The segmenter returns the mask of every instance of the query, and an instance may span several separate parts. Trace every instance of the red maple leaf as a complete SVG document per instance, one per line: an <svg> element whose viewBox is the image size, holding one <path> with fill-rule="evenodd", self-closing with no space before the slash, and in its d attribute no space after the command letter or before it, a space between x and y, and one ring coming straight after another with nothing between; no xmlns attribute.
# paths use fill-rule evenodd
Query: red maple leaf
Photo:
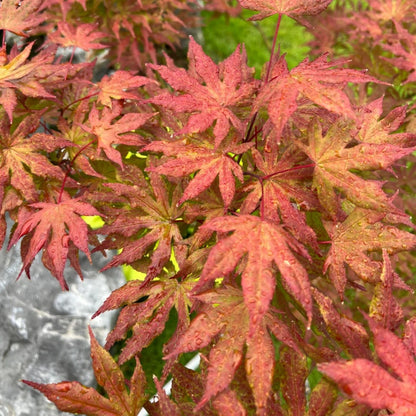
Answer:
<svg viewBox="0 0 416 416"><path fill-rule="evenodd" d="M58 148L64 147L71 144L70 142L52 135L37 133L33 134L39 126L39 115L26 116L18 125L11 125L8 119L1 110L0 125L0 181L4 187L7 184L11 185L20 194L22 198L29 202L35 202L38 198L38 192L35 183L35 179L34 175L46 178L64 180L64 172L58 167L52 164L46 156L39 151L41 150L51 152Z"/></svg>
<svg viewBox="0 0 416 416"><path fill-rule="evenodd" d="M45 20L45 15L40 13L43 0L21 0L17 2L14 0L2 0L0 7L0 29L9 31L21 36L28 36L25 32L26 30L36 28Z"/></svg>
<svg viewBox="0 0 416 416"><path fill-rule="evenodd" d="M299 147L304 151L315 164L314 172L313 185L317 190L319 199L323 207L328 210L331 216L336 218L339 205L339 201L335 190L342 192L348 200L360 207L381 212L401 213L392 203L382 188L383 182L364 179L350 171L372 171L384 169L389 169L393 162L411 153L415 148L404 148L395 144L387 143L361 143L353 145L352 125L343 119L339 119L335 124L331 126L324 135L321 125L316 121L311 123L308 133L309 145L298 142ZM394 143L394 135L391 139Z"/></svg>
<svg viewBox="0 0 416 416"><path fill-rule="evenodd" d="M58 203L40 202L31 204L30 207L39 210L34 212L19 211L18 224L9 243L9 249L23 236L30 234L30 240L23 261L23 266L19 276L25 270L29 277L29 268L37 253L43 248L43 261L45 265L58 280L63 290L68 290L63 274L66 261L68 257L75 268L79 273L78 256L74 253L73 246L83 251L91 261L88 245L88 227L81 215L91 216L100 214L94 207L77 199L68 199Z"/></svg>
<svg viewBox="0 0 416 416"><path fill-rule="evenodd" d="M66 22L58 22L56 31L48 35L50 41L55 43L64 47L78 47L87 51L91 49L103 49L107 45L96 42L96 40L104 38L108 35L103 32L98 31L96 25L89 23L79 24L74 26Z"/></svg>
<svg viewBox="0 0 416 416"><path fill-rule="evenodd" d="M102 270L106 270L123 264L134 264L150 253L150 262L145 269L147 282L158 275L171 257L173 249L177 258L181 259L181 252L186 251L186 246L181 244L182 238L177 220L183 214L183 209L177 205L183 188L179 184L170 198L166 184L160 176L150 174L150 186L146 181L141 171L132 167L126 166L124 179L130 177L135 186L124 183L112 183L105 185L113 191L113 200L120 203L120 197L124 204L123 208L117 208L113 221L111 218L111 209L108 213L109 218L106 224L96 232L107 236L103 243L96 247L94 251L105 249L122 249L121 253L115 256ZM156 248L152 247L157 244Z"/></svg>
<svg viewBox="0 0 416 416"><path fill-rule="evenodd" d="M163 164L156 167L147 168L148 171L175 177L184 177L198 171L196 175L191 179L178 203L180 204L187 200L194 198L209 187L218 175L219 181L219 187L226 209L230 205L235 193L235 180L233 175L243 182L243 173L240 165L232 159L231 154L234 155L243 153L252 146L252 143L238 144L229 140L224 141L215 149L209 141L201 137L196 144L191 143L186 139L173 142L169 142L155 141L144 147L143 150L158 151L162 152L168 156L175 156L175 159L169 160Z"/></svg>
<svg viewBox="0 0 416 416"><path fill-rule="evenodd" d="M137 146L142 146L146 143L144 139L136 133L131 133L145 123L154 114L144 113L129 113L122 116L113 123L114 120L120 116L122 110L122 106L115 102L110 109L106 107L100 113L94 104L89 114L88 122L89 126L83 124L82 128L86 131L96 136L97 142L97 153L103 150L108 159L116 163L123 168L123 163L121 155L113 146L117 144L123 144Z"/></svg>
<svg viewBox="0 0 416 416"><path fill-rule="evenodd" d="M222 238L212 247L195 291L206 285L206 283L225 276L233 271L242 257L247 254L247 259L244 263L241 284L243 289L244 297L250 316L250 330L254 331L256 327L268 310L275 290L276 278L273 269L273 262L281 273L284 286L294 297L306 311L309 324L312 317L312 305L309 280L307 272L292 252L292 250L305 258L310 258L306 249L281 226L273 222L249 215L241 215L214 218L206 223L201 227L223 233L234 232L229 236Z"/></svg>
<svg viewBox="0 0 416 416"><path fill-rule="evenodd" d="M397 56L393 58L383 58L391 63L396 67L404 70L409 73L406 83L413 82L416 80L416 45L415 47L416 36L403 27L397 20L394 20L397 33L397 36L391 44L383 44L383 47Z"/></svg>
<svg viewBox="0 0 416 416"><path fill-rule="evenodd" d="M99 89L97 101L108 107L112 107L112 99L118 100L121 99L126 99L135 100L139 98L138 94L132 90L147 84L155 82L154 81L146 77L134 75L127 71L118 70L110 76L106 75L96 85Z"/></svg>
<svg viewBox="0 0 416 416"><path fill-rule="evenodd" d="M129 381L129 390L127 387L125 378L120 368L108 352L98 344L90 328L91 354L93 368L97 382L105 391L107 396L102 395L93 388L85 386L75 381L66 381L54 384L41 384L23 379L24 383L39 391L55 404L60 411L93 416L136 416L148 398L145 391L146 383L146 378L139 361L136 357L135 371Z"/></svg>
<svg viewBox="0 0 416 416"><path fill-rule="evenodd" d="M379 144L393 144L404 147L415 146L416 136L414 133L404 132L394 133L404 122L406 118L406 106L397 107L392 110L382 119L383 109L383 97L370 102L360 110L359 117L359 129L357 133L357 139L361 142Z"/></svg>
<svg viewBox="0 0 416 416"><path fill-rule="evenodd" d="M198 300L204 302L204 306L199 309L199 313L165 359L175 358L182 353L202 349L215 340L208 356L209 365L204 394L194 411L200 410L214 397L228 388L240 364L244 361L247 378L255 398L255 403L260 415L267 416L264 412L267 400L271 393L272 378L274 363L274 346L268 331L292 348L298 350L297 335L276 317L276 311L271 310L259 317L255 330L250 330L250 312L243 298L241 290L231 287L223 287L195 296ZM245 357L242 350L247 347Z"/></svg>
<svg viewBox="0 0 416 416"><path fill-rule="evenodd" d="M324 54L311 62L307 58L289 72L284 56L280 57L272 69L269 82L264 84L255 101L254 110L258 111L263 106L267 105L269 116L277 130L276 135L280 136L286 123L298 107L297 100L301 94L319 106L339 115L346 116L354 120L357 118L347 95L343 90L348 82L360 83L375 82L381 83L378 80L359 71L338 67L349 61L345 59L328 62L328 55Z"/></svg>
<svg viewBox="0 0 416 416"><path fill-rule="evenodd" d="M186 124L177 134L185 134L202 132L208 129L216 121L213 131L215 138L215 147L219 145L229 132L231 123L242 138L246 124L235 113L239 107L245 107L249 105L248 99L252 96L255 86L253 78L253 71L247 67L245 51L241 52L239 46L232 55L217 66L203 51L201 47L190 37L188 57L189 63L189 70L178 68L169 60L167 66L150 65L150 68L157 70L165 81L177 92L182 94L173 94L165 93L148 100L151 102L178 112L191 114Z"/></svg>
<svg viewBox="0 0 416 416"><path fill-rule="evenodd" d="M314 231L307 225L304 213L298 207L302 206L310 210L319 205L315 194L305 186L305 182L311 178L311 165L307 164L308 160L293 145L286 149L279 155L276 145L268 152L264 152L263 156L254 148L252 152L257 170L253 172L253 177L257 178L243 187L244 191L249 191L240 209L241 214L251 214L260 203L262 216L274 222L285 224L300 242L302 241L317 249L316 237ZM303 166L297 163L307 162Z"/></svg>
<svg viewBox="0 0 416 416"><path fill-rule="evenodd" d="M54 98L55 96L49 93L42 84L48 75L55 73L62 69L55 65L48 65L54 60L54 55L47 52L39 54L29 61L28 59L33 47L33 42L27 45L21 53L17 54L17 50L15 50L13 55L7 56L7 60L0 67L0 88L1 94L0 99L0 103L5 109L11 121L13 118L13 112L17 104L16 89L27 96L36 97Z"/></svg>
<svg viewBox="0 0 416 416"><path fill-rule="evenodd" d="M374 211L357 208L341 223L332 224L327 231L331 237L332 244L327 256L324 266L324 272L328 271L329 276L338 292L342 297L347 280L344 264L348 264L363 281L379 282L381 263L371 258L370 252L385 249L391 254L410 249L416 245L416 236L387 223L381 222L385 214ZM396 277L395 284L403 287L403 283Z"/></svg>
<svg viewBox="0 0 416 416"><path fill-rule="evenodd" d="M372 361L365 359L318 364L318 369L334 380L349 395L359 403L363 403L375 409L388 409L398 416L412 416L416 414L416 398L415 394L416 384L416 363L414 357L414 350L410 349L405 342L393 333L369 318L370 327L374 337L375 349L379 358L394 371L394 375ZM414 322L410 321L406 324L408 332L413 331L409 342L415 346L414 327Z"/></svg>
<svg viewBox="0 0 416 416"><path fill-rule="evenodd" d="M321 13L333 0L238 0L241 6L248 9L259 11L260 13L250 18L250 20L260 20L277 13L287 15L293 18L304 15L315 15Z"/></svg>
<svg viewBox="0 0 416 416"><path fill-rule="evenodd" d="M117 362L121 364L138 354L151 343L154 338L162 333L172 308L176 309L178 316L177 330L168 343L164 348L166 353L170 351L189 326L190 322L189 310L193 303L188 295L196 283L192 279L179 282L175 279L162 279L145 285L139 280L131 281L122 287L112 292L92 318L96 317L103 312L123 307L113 330L108 334L105 346L108 350L115 342L126 338L128 330L132 330L132 335L128 337ZM145 296L146 300L140 302Z"/></svg>

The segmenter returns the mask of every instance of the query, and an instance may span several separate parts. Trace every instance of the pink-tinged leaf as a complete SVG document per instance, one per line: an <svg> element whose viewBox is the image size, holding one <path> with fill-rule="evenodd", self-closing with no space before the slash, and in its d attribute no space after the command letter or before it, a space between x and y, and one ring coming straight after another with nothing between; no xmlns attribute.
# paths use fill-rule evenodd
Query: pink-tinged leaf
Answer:
<svg viewBox="0 0 416 416"><path fill-rule="evenodd" d="M131 412L134 416L138 415L144 404L148 398L145 391L147 382L146 377L139 360L136 355L135 360L136 364L133 375L129 381L129 396Z"/></svg>
<svg viewBox="0 0 416 416"><path fill-rule="evenodd" d="M306 356L302 355L286 346L282 346L280 349L279 372L280 372L279 377L281 381L281 390L284 398L290 409L290 415L297 416L303 416L305 413L306 405L305 382L309 372L307 367Z"/></svg>
<svg viewBox="0 0 416 416"><path fill-rule="evenodd" d="M242 145L237 145L233 143L222 143L218 148L214 149L211 144L202 142L198 139L198 144L192 144L187 140L180 140L173 142L165 142L155 141L144 147L142 150L149 151L158 151L162 152L167 156L172 156L176 157L156 167L147 168L148 171L175 177L183 177L191 174L197 172L185 189L178 203L181 204L187 200L195 198L210 186L218 175L220 191L226 208L230 205L235 193L235 177L242 183L244 179L241 167L231 158L229 154L241 154L250 148L253 144L249 143Z"/></svg>
<svg viewBox="0 0 416 416"><path fill-rule="evenodd" d="M321 314L326 324L327 329L330 335L339 343L344 346L349 355L355 358L371 358L371 352L368 346L368 336L364 327L357 322L338 312L330 299L314 288L312 288L312 294L318 305Z"/></svg>
<svg viewBox="0 0 416 416"><path fill-rule="evenodd" d="M85 414L89 416L124 416L126 413L120 413L114 404L108 399L100 395L95 389L86 387L77 382L64 382L53 384L41 384L26 380L21 380L26 384L44 394L48 399L54 403L59 410L79 414Z"/></svg>
<svg viewBox="0 0 416 416"><path fill-rule="evenodd" d="M244 347L247 346L247 353L245 365L247 376L250 386L248 394L254 398L260 412L264 412L269 391L274 358L274 349L268 329L281 341L299 349L297 344L295 331L291 332L289 328L269 312L258 325L259 331L249 336L249 313L242 296L241 290L231 287L224 288L208 291L194 297L204 303L199 313L185 333L180 338L177 344L164 359L173 359L182 353L201 349L211 344L208 359L209 364L204 393L201 398L196 409L202 411L210 400L227 390L232 382L235 374L244 358ZM238 375L239 380L242 375Z"/></svg>
<svg viewBox="0 0 416 416"><path fill-rule="evenodd" d="M279 155L276 148L262 155L255 149L251 150L258 170L261 172L262 178L246 185L244 190L249 192L240 209L240 214L251 214L261 202L263 218L267 219L276 223L283 223L285 228L289 229L296 239L309 245L319 252L315 233L306 222L305 214L292 201L300 205L306 206L308 210L318 206L318 201L314 193L304 185L310 180L313 170L306 157L295 146L291 146Z"/></svg>
<svg viewBox="0 0 416 416"><path fill-rule="evenodd" d="M35 175L44 178L59 180L61 182L64 180L65 174L58 166L53 165L49 159L44 153L45 150L51 152L57 149L70 145L71 143L56 136L38 133L33 134L39 126L39 115L28 115L16 126L12 126L2 110L0 113L0 127L1 141L0 145L1 159L0 174L3 183L6 182L22 195L27 202L34 202L38 200L38 190L35 183Z"/></svg>
<svg viewBox="0 0 416 416"><path fill-rule="evenodd" d="M347 146L353 143L351 123L346 123L344 119L339 119L324 135L318 122L312 123L308 132L309 146L299 143L300 147L310 158L315 164L313 185L317 190L320 202L328 211L332 217L336 218L339 204L335 190L342 192L348 200L360 207L377 211L398 213L399 211L385 193L382 188L384 182L372 180L366 180L351 172L351 170L365 171L387 169L397 160L412 152L414 148L403 148L393 144L385 144L361 143L354 146Z"/></svg>
<svg viewBox="0 0 416 416"><path fill-rule="evenodd" d="M118 403L118 405L124 414L131 414L130 401L129 395L126 388L125 379L123 374L119 367L109 353L99 345L90 327L89 329L91 345L91 355L95 376L98 384L103 387L108 395L110 402Z"/></svg>
<svg viewBox="0 0 416 416"><path fill-rule="evenodd" d="M237 367L240 365L243 357L244 336L242 336L239 322L234 322L226 327L224 331L223 336L210 351L209 360L212 364L208 367L208 372L204 394L194 411L199 410L207 404L210 399L227 388L232 381Z"/></svg>
<svg viewBox="0 0 416 416"><path fill-rule="evenodd" d="M103 150L106 156L112 161L123 167L122 157L119 152L115 150L114 145L119 144L123 144L137 146L142 146L146 144L143 138L139 135L131 132L144 124L154 114L144 113L129 113L124 115L113 124L113 120L121 114L121 105L113 105L111 109L105 107L100 114L98 110L94 105L89 114L89 127L82 125L82 128L96 136L97 140L97 153Z"/></svg>
<svg viewBox="0 0 416 416"><path fill-rule="evenodd" d="M203 227L220 232L226 232L235 231L232 235L220 239L211 250L200 279L195 289L202 287L205 283L224 276L233 271L242 257L247 253L248 257L242 275L242 284L245 302L250 313L250 331L253 332L258 324L269 309L269 305L274 293L275 283L275 275L272 268L273 262L281 272L283 282L286 288L302 306L306 310L309 322L312 316L312 306L309 280L306 271L293 254L292 250L308 258L308 254L304 247L300 244L281 227L271 222L262 220L258 217L247 215L238 216L218 217L206 223Z"/></svg>
<svg viewBox="0 0 416 416"><path fill-rule="evenodd" d="M332 410L337 397L337 391L334 385L326 380L321 380L314 388L311 393L309 400L308 416L328 416L333 415Z"/></svg>
<svg viewBox="0 0 416 416"><path fill-rule="evenodd" d="M178 201L183 189L180 183L176 185L170 198L168 184L158 175L150 174L150 185L144 178L143 172L132 166L126 165L124 171L120 172L121 180L125 177L125 181L135 183L135 185L129 185L125 183L110 183L105 185L114 192L113 200L115 204L120 204L120 196L124 205L112 211L112 218L97 232L106 236L105 240L95 248L95 251L106 249L122 249L121 253L115 256L102 270L106 270L123 264L130 264L134 266L135 262L142 260L148 254L150 258L150 264L143 270L146 274L145 282L148 282L160 274L171 258L172 248L178 253L185 247L182 243L183 239L179 228L177 219L182 217L184 207L179 207Z"/></svg>
<svg viewBox="0 0 416 416"><path fill-rule="evenodd" d="M86 387L77 382L63 382L55 384L41 384L25 380L22 381L43 393L49 400L53 401L59 410L78 414L80 413L90 416L136 416L143 403L147 401L147 397L145 394L145 376L137 359L136 362L136 367L131 380L130 389L130 394L127 389L126 381L122 372L118 365L107 351L99 345L90 328L91 352L92 363L97 383L104 388L109 398L107 398L99 394L95 389Z"/></svg>
<svg viewBox="0 0 416 416"><path fill-rule="evenodd" d="M188 54L189 71L175 67L171 62L168 66L148 65L152 69L157 70L163 79L175 90L184 94L176 95L164 93L149 100L153 103L179 112L192 113L187 123L177 134L185 134L202 132L209 128L214 122L215 147L218 147L227 135L232 125L239 135L243 136L245 124L235 113L238 107L247 108L248 100L254 92L256 83L253 78L253 72L247 67L245 51L240 52L240 47L226 60L217 65L204 53L201 47L190 37Z"/></svg>
<svg viewBox="0 0 416 416"><path fill-rule="evenodd" d="M131 281L121 288L114 291L94 315L94 317L107 310L115 309L124 306L120 313L114 328L107 337L106 348L108 349L117 341L125 338L128 331L132 329L133 333L122 350L119 359L119 363L123 363L137 354L144 348L150 344L152 340L164 330L171 309L175 308L178 313L178 323L176 332L172 337L182 339L182 333L188 329L190 322L188 306L192 304L188 297L188 293L193 289L194 282L185 280L180 283L174 279L162 279L145 285L140 281ZM144 296L148 299L140 301Z"/></svg>
<svg viewBox="0 0 416 416"><path fill-rule="evenodd" d="M267 332L266 324L262 324L253 335L248 337L247 342L247 348L245 365L248 380L254 396L258 416L267 416L266 410L268 400L271 394L271 389L275 358L275 352L272 340Z"/></svg>
<svg viewBox="0 0 416 416"><path fill-rule="evenodd" d="M416 355L416 317L413 317L407 321L405 327L405 331L403 341L407 348L412 352L415 357Z"/></svg>
<svg viewBox="0 0 416 416"><path fill-rule="evenodd" d="M289 72L284 56L280 57L273 67L269 82L264 84L255 101L254 109L258 111L261 107L267 106L269 116L276 128L276 135L280 137L287 122L298 106L298 98L301 94L322 108L344 117L346 116L354 120L356 119L356 114L347 95L344 91L345 85L349 82L359 83L376 82L381 83L378 80L359 71L339 67L348 61L340 60L332 62L327 62L327 55L323 55L311 62L307 58Z"/></svg>
<svg viewBox="0 0 416 416"><path fill-rule="evenodd" d="M99 90L97 101L108 107L112 107L112 99L118 100L123 99L137 100L139 96L135 90L144 85L155 82L146 77L134 75L127 71L118 70L112 76L105 75L100 82L96 83Z"/></svg>
<svg viewBox="0 0 416 416"><path fill-rule="evenodd" d="M401 380L405 383L416 385L416 363L412 354L400 338L398 337L392 332L382 327L375 321L369 319L370 328L373 333L376 352L383 362L388 365Z"/></svg>
<svg viewBox="0 0 416 416"><path fill-rule="evenodd" d="M27 252L24 257L22 269L19 275L25 270L28 271L37 253L43 248L44 249L43 258L44 263L60 283L63 290L68 290L63 274L66 261L70 254L70 245L73 245L84 252L91 261L88 245L88 228L85 222L81 217L82 215L91 216L100 214L95 208L88 204L77 199L69 199L58 203L52 203L42 202L31 204L32 208L38 209L38 211L23 215L19 215L17 227L9 243L9 249L13 245L22 237L30 233L30 243ZM77 259L75 264L78 265Z"/></svg>
<svg viewBox="0 0 416 416"><path fill-rule="evenodd" d="M42 0L22 0L18 2L14 0L2 0L0 10L0 30L7 30L19 36L29 36L24 32L27 30L36 28L45 20L45 16L41 12Z"/></svg>
<svg viewBox="0 0 416 416"><path fill-rule="evenodd" d="M415 145L416 135L411 133L392 133L395 131L402 125L406 117L406 106L397 107L391 111L382 119L381 118L383 111L383 97L380 98L371 102L366 106L362 108L359 115L360 119L360 127L356 137L363 143L384 144L394 144L398 146L408 147Z"/></svg>
<svg viewBox="0 0 416 416"><path fill-rule="evenodd" d="M97 25L89 23L85 23L74 25L74 26L66 22L57 22L57 30L49 35L48 39L53 42L64 47L78 47L86 51L93 49L104 49L107 45L95 41L107 37L107 34L99 31Z"/></svg>
<svg viewBox="0 0 416 416"><path fill-rule="evenodd" d="M232 389L227 389L217 395L212 401L212 405L215 410L221 415L234 416L246 416L247 412L239 400L237 394Z"/></svg>
<svg viewBox="0 0 416 416"><path fill-rule="evenodd" d="M244 8L260 12L258 14L250 18L250 20L260 20L275 14L283 14L293 18L305 15L315 15L321 13L333 0L239 0L240 5Z"/></svg>
<svg viewBox="0 0 416 416"><path fill-rule="evenodd" d="M392 269L390 258L385 249L383 249L383 265L380 278L381 282L377 283L370 306L370 316L379 322L383 327L394 331L402 322L404 313L398 301L393 295L394 277L395 272Z"/></svg>
<svg viewBox="0 0 416 416"><path fill-rule="evenodd" d="M168 320L170 312L173 306L175 298L171 297L166 300L166 303L162 304L157 310L157 313L150 319L146 322L138 322L132 327L133 333L131 337L127 340L126 344L123 348L118 361L121 365L140 352L152 342L154 338L162 333Z"/></svg>
<svg viewBox="0 0 416 416"><path fill-rule="evenodd" d="M163 386L159 380L154 376L153 378L157 389L158 395L158 404L162 415L164 415L181 416L182 414L179 408L175 403L170 400L165 391L163 388Z"/></svg>
<svg viewBox="0 0 416 416"><path fill-rule="evenodd" d="M399 378L396 378L383 368L368 360L358 359L347 362L343 361L319 364L318 368L328 376L335 380L343 390L357 401L368 405L375 409L381 409L386 408L401 416L411 416L416 414L416 397L414 393L416 384L416 363L412 354L403 341L390 331L382 327L370 318L369 320L370 327L374 335L374 341L376 352L383 362L390 367Z"/></svg>
<svg viewBox="0 0 416 416"><path fill-rule="evenodd" d="M385 249L391 254L410 249L416 245L416 236L391 225L385 224L382 221L384 214L373 211L356 208L343 222L331 227L328 231L332 241L332 245L324 265L324 272L328 270L329 276L334 284L341 297L347 281L345 267L345 263L349 265L360 278L365 281L370 281L374 283L380 281L381 264L370 257L368 252Z"/></svg>

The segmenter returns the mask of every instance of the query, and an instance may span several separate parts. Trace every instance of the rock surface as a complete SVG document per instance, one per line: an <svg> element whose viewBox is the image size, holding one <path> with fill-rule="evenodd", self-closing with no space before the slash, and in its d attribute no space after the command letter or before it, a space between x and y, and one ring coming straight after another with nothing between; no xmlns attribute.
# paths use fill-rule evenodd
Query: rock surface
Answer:
<svg viewBox="0 0 416 416"><path fill-rule="evenodd" d="M91 321L90 317L112 291L124 283L124 278L120 269L112 269L104 273L98 272L107 261L101 254L93 255L92 266L85 257L79 260L84 274L84 281L81 281L74 271L68 267L65 275L70 288L70 292L62 292L58 282L41 263L37 258L31 268L31 281L24 274L16 281L21 267L20 250L14 246L9 252L5 249L0 251L0 416L60 416L69 414L60 411L42 395L19 380L26 379L42 383L50 383L68 380L76 380L88 386L95 386L95 380L91 366L88 326L89 324L101 345L114 322L115 314L107 313Z"/></svg>

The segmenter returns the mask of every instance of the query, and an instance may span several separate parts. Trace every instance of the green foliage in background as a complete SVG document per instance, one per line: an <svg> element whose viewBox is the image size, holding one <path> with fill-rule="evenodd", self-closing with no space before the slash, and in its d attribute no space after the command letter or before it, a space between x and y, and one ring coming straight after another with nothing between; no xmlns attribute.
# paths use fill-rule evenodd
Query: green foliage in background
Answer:
<svg viewBox="0 0 416 416"><path fill-rule="evenodd" d="M259 22L250 22L246 20L254 14L250 11L244 10L240 16L233 18L204 11L202 15L204 23L202 29L204 48L206 54L212 57L217 61L223 60L233 52L236 45L244 43L248 54L248 62L249 66L255 67L257 77L259 77L264 63L269 61L272 42L278 16L273 16ZM279 31L278 42L281 53L286 53L287 61L290 68L292 68L302 61L309 51L309 48L305 45L311 38L310 34L301 26L296 21L283 15Z"/></svg>

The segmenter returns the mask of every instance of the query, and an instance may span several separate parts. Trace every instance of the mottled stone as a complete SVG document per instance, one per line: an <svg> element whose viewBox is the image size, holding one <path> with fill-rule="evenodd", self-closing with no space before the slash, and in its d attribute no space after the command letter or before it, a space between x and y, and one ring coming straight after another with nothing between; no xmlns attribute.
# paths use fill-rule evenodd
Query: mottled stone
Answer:
<svg viewBox="0 0 416 416"><path fill-rule="evenodd" d="M58 283L37 259L33 264L31 270L31 281L24 274L16 281L22 264L19 250L15 246L9 251L4 249L0 251L0 416L55 416L67 414L60 411L42 395L21 382L21 378L43 383L49 383L67 380L76 380L87 385L96 385L91 366L88 324L92 327L97 338L102 344L114 321L114 313L107 313L91 321L90 317L112 291L124 283L124 279L120 269L113 269L104 273L98 272L109 259L102 258L101 254L94 255L92 266L85 257L80 260L85 280L81 281L74 271L68 267L65 275L70 288L70 292L62 292Z"/></svg>

